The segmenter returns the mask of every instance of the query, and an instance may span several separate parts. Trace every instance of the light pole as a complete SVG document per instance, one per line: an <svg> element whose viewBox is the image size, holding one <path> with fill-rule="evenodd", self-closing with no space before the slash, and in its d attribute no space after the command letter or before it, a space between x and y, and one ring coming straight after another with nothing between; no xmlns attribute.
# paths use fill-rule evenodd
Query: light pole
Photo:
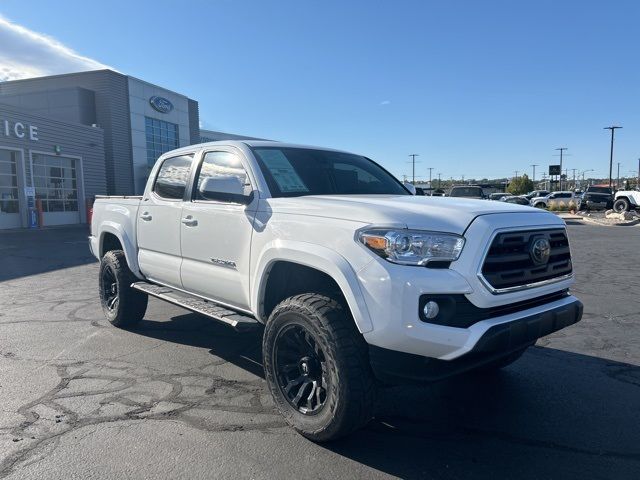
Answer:
<svg viewBox="0 0 640 480"><path fill-rule="evenodd" d="M560 147L555 149L560 151L560 172L559 187L559 191L562 191L562 172L563 156L563 152L568 149L565 147Z"/></svg>
<svg viewBox="0 0 640 480"><path fill-rule="evenodd" d="M416 164L415 157L420 155L416 154L409 154L410 157L412 157L412 184L416 185L415 184L415 162Z"/></svg>
<svg viewBox="0 0 640 480"><path fill-rule="evenodd" d="M617 177L616 188L619 189L620 187L620 162L617 162Z"/></svg>
<svg viewBox="0 0 640 480"><path fill-rule="evenodd" d="M441 186L441 173L438 173L438 187L440 190Z"/></svg>
<svg viewBox="0 0 640 480"><path fill-rule="evenodd" d="M605 127L602 129L608 129L611 131L610 152L610 157L609 180L609 188L613 187L612 186L612 172L613 160L614 138L614 133L616 129L619 129L623 127L617 126L608 126L610 127Z"/></svg>
<svg viewBox="0 0 640 480"><path fill-rule="evenodd" d="M430 196L431 196L433 192L432 181L432 169L433 171L434 167L428 167L429 171L429 180Z"/></svg>

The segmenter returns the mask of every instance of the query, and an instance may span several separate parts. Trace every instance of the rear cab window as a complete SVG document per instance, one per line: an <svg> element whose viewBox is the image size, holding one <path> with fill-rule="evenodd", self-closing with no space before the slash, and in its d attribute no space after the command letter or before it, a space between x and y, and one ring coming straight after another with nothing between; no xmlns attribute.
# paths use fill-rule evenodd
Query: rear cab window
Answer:
<svg viewBox="0 0 640 480"><path fill-rule="evenodd" d="M191 166L193 159L193 154L180 155L182 156L171 157L164 160L157 174L152 191L158 196L167 200L182 200L189 181L189 175Z"/></svg>

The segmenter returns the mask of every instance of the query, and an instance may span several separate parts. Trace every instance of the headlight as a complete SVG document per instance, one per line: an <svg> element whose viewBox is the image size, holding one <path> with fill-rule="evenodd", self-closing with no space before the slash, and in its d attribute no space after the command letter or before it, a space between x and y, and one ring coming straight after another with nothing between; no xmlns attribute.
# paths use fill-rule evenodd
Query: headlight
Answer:
<svg viewBox="0 0 640 480"><path fill-rule="evenodd" d="M406 265L425 265L431 261L450 262L458 259L464 245L464 238L458 235L426 231L402 229L388 229L375 228L358 232L358 240L373 252L391 262Z"/></svg>

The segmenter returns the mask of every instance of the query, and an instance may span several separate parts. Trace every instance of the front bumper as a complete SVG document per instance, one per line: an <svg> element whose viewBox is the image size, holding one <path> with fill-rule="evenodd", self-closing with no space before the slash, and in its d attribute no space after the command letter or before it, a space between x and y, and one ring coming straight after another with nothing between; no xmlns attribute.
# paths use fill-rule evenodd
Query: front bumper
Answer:
<svg viewBox="0 0 640 480"><path fill-rule="evenodd" d="M576 297L568 296L560 305L534 312L530 311L520 312L520 317L506 321L499 321L504 317L478 322L468 329L454 329L463 331L476 330L468 336L467 352L450 360L436 359L369 345L369 353L371 366L377 378L386 383L425 382L438 380L482 366L534 344L537 339L576 323L582 319L583 304Z"/></svg>

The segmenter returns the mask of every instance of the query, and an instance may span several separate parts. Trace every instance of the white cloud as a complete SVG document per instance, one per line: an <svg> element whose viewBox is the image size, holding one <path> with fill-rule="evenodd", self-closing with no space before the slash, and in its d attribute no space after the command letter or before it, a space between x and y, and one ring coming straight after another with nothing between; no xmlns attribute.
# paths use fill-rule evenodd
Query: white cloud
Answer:
<svg viewBox="0 0 640 480"><path fill-rule="evenodd" d="M0 76L0 81L81 71L111 68L93 59L80 55L55 39L46 35L32 31L22 26L12 22L0 15Z"/></svg>
<svg viewBox="0 0 640 480"><path fill-rule="evenodd" d="M389 100L384 100L379 103L379 105L384 106L382 105L387 105L391 104L391 101Z"/></svg>

